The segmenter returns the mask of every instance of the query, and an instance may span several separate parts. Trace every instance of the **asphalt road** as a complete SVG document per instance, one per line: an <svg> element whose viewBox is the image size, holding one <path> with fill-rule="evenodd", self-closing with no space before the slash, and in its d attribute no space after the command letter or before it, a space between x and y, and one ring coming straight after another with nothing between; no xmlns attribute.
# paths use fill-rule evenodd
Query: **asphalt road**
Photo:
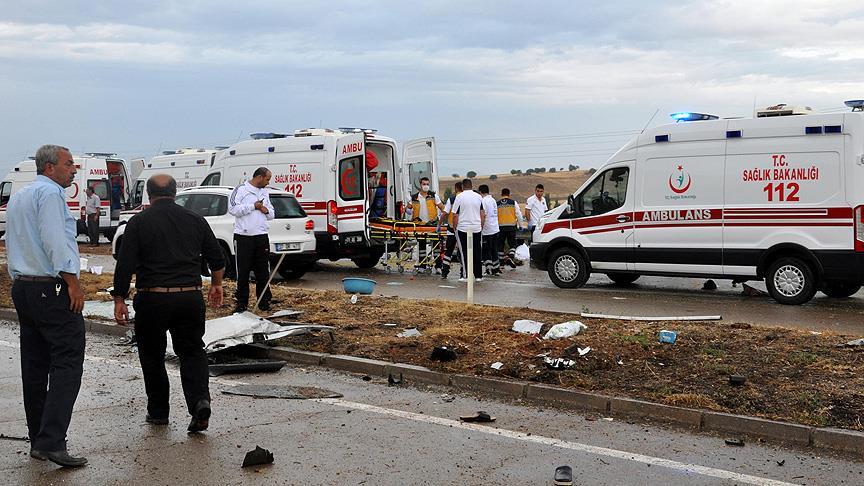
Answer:
<svg viewBox="0 0 864 486"><path fill-rule="evenodd" d="M211 379L214 413L208 433L190 436L185 431L188 420L183 409L177 370L171 366L172 412L170 426L151 426L144 423L145 398L136 355L107 336L89 335L82 391L77 402L69 435L70 451L87 456L91 464L78 470L62 470L52 464L30 459L28 443L0 438L0 471L6 484L35 485L68 484L358 484L551 485L554 468L565 463L573 467L576 485L714 485L861 484L864 465L848 458L750 441L743 447L726 446L722 437L695 435L680 430L558 410L457 394L450 403L441 398L449 389L430 387L388 387L382 380L362 381L359 376L312 368L288 367L277 373ZM9 436L26 436L21 393L17 325L0 322L0 433ZM312 386L340 392L345 398L318 400L259 399L221 394L222 390L240 383ZM271 450L276 458L273 465L240 469L244 454L258 445ZM460 423L456 417L479 410L489 411L498 420L490 426Z"/></svg>

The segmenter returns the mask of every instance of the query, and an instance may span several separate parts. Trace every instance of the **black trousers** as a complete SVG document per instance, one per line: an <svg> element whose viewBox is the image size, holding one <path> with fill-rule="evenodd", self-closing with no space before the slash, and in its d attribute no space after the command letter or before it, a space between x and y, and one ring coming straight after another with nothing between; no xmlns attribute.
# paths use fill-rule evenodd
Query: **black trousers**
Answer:
<svg viewBox="0 0 864 486"><path fill-rule="evenodd" d="M473 232L472 240L473 254L473 274L475 279L483 277L483 265L481 249L482 234L479 230L478 232ZM457 231L461 265L464 270L464 277L468 278L467 263L468 259L467 248L467 233L462 231Z"/></svg>
<svg viewBox="0 0 864 486"><path fill-rule="evenodd" d="M60 451L66 449L66 435L82 380L85 343L84 317L71 311L67 284L63 283L37 282L25 282L16 280L12 287L12 296L20 324L20 345L23 395L26 417L31 448L43 451Z"/></svg>
<svg viewBox="0 0 864 486"><path fill-rule="evenodd" d="M188 412L193 415L197 403L203 399L210 400L209 387L208 362L202 338L204 334L205 310L204 300L200 291L169 293L137 292L133 301L135 312L135 332L148 402L147 411L152 418L167 418L169 414L169 381L164 362L167 342L166 332L170 332L174 351L179 358L181 381Z"/></svg>
<svg viewBox="0 0 864 486"><path fill-rule="evenodd" d="M267 234L262 235L248 236L234 234L237 271L237 282L236 299L238 307L247 308L249 299L249 277L250 271L254 272L256 283L256 299L260 297L269 277L269 239ZM266 295L261 300L260 306L267 307L272 297L271 293L268 288Z"/></svg>
<svg viewBox="0 0 864 486"><path fill-rule="evenodd" d="M99 241L99 213L95 214L87 215L87 225L88 235L90 240L90 244L96 245Z"/></svg>
<svg viewBox="0 0 864 486"><path fill-rule="evenodd" d="M482 236L482 242L483 264L487 274L498 273L500 272L500 263L498 251L499 249L499 233Z"/></svg>

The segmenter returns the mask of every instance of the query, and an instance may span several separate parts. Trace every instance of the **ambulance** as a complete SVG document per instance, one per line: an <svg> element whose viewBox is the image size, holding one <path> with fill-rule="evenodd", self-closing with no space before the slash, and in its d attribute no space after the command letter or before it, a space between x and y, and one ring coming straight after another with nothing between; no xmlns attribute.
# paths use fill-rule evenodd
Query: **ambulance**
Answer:
<svg viewBox="0 0 864 486"><path fill-rule="evenodd" d="M383 242L370 239L370 217L398 219L402 215L412 187L419 187L420 177L429 177L435 191L438 183L436 153L434 138L412 140L403 144L401 158L394 139L379 135L376 130L358 128L320 129L297 129L293 134L263 133L251 134L252 139L234 144L218 154L202 185L223 185L236 186L245 182L259 166L267 167L272 173L271 186L292 193L314 222L318 258L334 260L349 258L360 268L374 267L384 252Z"/></svg>
<svg viewBox="0 0 864 486"><path fill-rule="evenodd" d="M176 150L163 151L161 155L155 156L145 162L141 159L134 159L141 162L142 169L138 175L131 190L129 206L132 207L133 215L149 205L149 198L146 191L146 182L153 174L169 174L176 180L178 191L189 188L199 186L207 174L215 159L218 149L188 148L184 148ZM125 220L132 216L124 213Z"/></svg>
<svg viewBox="0 0 864 486"><path fill-rule="evenodd" d="M603 273L616 283L629 284L643 275L725 278L737 282L764 280L770 295L781 304L804 304L819 291L830 297L841 298L856 294L864 280L864 101L848 101L853 112L818 114L806 107L776 105L759 110L755 119L725 119L697 113L673 114L676 123L645 130L625 144L561 206L545 213L536 227L530 249L532 266L547 271L552 282L561 288L582 287L591 273Z"/></svg>
<svg viewBox="0 0 864 486"><path fill-rule="evenodd" d="M101 201L100 218L100 231L110 241L113 237L118 225L121 210L128 206L130 182L133 176L125 160L108 153L87 153L83 155L74 155L73 159L77 170L75 177L70 187L66 188L66 199L70 212L78 221L78 234L86 234L85 213L86 187L93 187ZM0 218L4 222L1 230L5 232L6 205L11 195L35 180L36 174L35 160L31 158L15 165L0 183Z"/></svg>

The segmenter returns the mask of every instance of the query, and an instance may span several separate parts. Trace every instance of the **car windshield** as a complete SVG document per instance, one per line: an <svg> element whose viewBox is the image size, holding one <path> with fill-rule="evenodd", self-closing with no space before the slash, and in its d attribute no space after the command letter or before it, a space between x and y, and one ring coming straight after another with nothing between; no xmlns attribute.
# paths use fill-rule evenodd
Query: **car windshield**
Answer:
<svg viewBox="0 0 864 486"><path fill-rule="evenodd" d="M270 198L272 204L275 210L275 219L299 218L308 216L295 198L287 195L271 195Z"/></svg>

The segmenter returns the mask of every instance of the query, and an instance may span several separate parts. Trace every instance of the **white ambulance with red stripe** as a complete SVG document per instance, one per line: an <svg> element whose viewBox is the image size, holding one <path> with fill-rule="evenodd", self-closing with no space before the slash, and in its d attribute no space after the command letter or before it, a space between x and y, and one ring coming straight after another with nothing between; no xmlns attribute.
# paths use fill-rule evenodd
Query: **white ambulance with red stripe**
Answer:
<svg viewBox="0 0 864 486"><path fill-rule="evenodd" d="M438 189L434 138L407 141L402 148L410 151L400 157L395 140L378 134L375 130L355 128L334 129L301 129L292 134L262 133L252 134L252 139L234 144L218 154L202 185L239 185L251 177L257 167L266 167L272 171L270 186L292 193L314 222L318 258L334 260L349 258L360 268L372 268L384 253L383 242L371 239L369 221L373 217L397 219L403 212L403 202L409 198L409 184L423 176L429 177Z"/></svg>
<svg viewBox="0 0 864 486"><path fill-rule="evenodd" d="M530 250L532 265L546 271L555 285L566 288L582 287L591 273L605 273L616 283L627 284L644 275L726 278L739 282L764 279L770 295L782 304L803 304L818 291L839 299L856 293L864 282L864 112L864 101L854 101L852 113L814 114L809 109L778 105L761 110L753 119L719 119L715 116L690 113L672 115L680 122L646 130L632 139L561 206L545 213L536 229Z"/></svg>
<svg viewBox="0 0 864 486"><path fill-rule="evenodd" d="M111 240L116 232L121 210L127 207L131 180L134 175L130 173L125 160L108 153L89 153L82 155L74 155L73 159L77 170L73 182L66 190L66 199L71 213L79 222L78 226L79 234L86 234L84 213L86 200L86 187L92 187L101 200L100 219L100 232ZM36 174L35 160L29 159L16 164L0 183L0 217L4 223L2 228L5 232L5 208L11 195L35 180Z"/></svg>

